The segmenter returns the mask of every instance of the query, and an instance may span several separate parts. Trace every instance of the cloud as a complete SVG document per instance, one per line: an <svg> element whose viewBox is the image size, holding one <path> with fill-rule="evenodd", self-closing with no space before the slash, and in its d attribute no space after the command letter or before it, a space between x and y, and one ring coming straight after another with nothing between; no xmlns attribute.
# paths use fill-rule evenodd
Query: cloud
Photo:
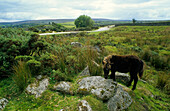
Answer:
<svg viewBox="0 0 170 111"><path fill-rule="evenodd" d="M50 19L71 18L77 18L78 16L83 14L91 16L93 18L100 18L121 19L133 19L131 18L140 19L170 19L169 9L170 1L168 0L116 0L84 0L86 1L78 0L1 0L0 3L0 23L1 21L10 20L24 20L45 19Z"/></svg>

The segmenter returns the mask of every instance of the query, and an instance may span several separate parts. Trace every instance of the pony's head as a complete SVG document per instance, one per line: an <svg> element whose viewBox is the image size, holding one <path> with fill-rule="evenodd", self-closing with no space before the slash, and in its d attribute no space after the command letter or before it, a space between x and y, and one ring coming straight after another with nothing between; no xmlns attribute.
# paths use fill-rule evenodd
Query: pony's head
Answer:
<svg viewBox="0 0 170 111"><path fill-rule="evenodd" d="M108 77L109 72L111 69L111 61L110 60L112 56L110 55L106 57L105 57L103 61L103 64L104 76L106 80Z"/></svg>

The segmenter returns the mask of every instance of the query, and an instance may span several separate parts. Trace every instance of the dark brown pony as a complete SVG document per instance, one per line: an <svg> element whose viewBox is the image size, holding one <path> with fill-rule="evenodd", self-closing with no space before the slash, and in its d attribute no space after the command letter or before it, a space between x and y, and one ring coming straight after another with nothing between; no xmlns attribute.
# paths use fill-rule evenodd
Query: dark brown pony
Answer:
<svg viewBox="0 0 170 111"><path fill-rule="evenodd" d="M103 61L104 69L103 67L104 71L104 76L106 80L108 77L109 72L111 69L111 73L110 78L114 80L115 82L115 73L116 71L124 73L130 72L130 80L128 84L127 83L127 87L128 85L129 87L134 79L134 84L132 90L135 90L136 89L136 85L138 81L138 77L137 75L139 72L139 77L141 78L143 74L144 68L143 70L144 62L137 57L138 56L130 55L121 56L119 55L110 55L106 57L105 57Z"/></svg>

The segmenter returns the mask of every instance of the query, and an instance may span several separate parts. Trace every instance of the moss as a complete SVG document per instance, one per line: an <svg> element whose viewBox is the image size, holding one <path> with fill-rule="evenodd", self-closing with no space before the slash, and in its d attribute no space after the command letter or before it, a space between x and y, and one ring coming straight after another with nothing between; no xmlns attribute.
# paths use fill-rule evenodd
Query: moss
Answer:
<svg viewBox="0 0 170 111"><path fill-rule="evenodd" d="M102 102L103 101L99 100L92 96L89 95L82 98L82 99L86 100L90 105L92 109L92 110L97 111L108 111L107 106L107 104Z"/></svg>

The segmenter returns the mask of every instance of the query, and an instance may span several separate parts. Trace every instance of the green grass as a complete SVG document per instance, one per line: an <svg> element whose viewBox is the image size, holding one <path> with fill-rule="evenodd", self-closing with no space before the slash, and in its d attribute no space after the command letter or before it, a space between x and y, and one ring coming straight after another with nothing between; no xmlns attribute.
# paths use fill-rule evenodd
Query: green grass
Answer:
<svg viewBox="0 0 170 111"><path fill-rule="evenodd" d="M65 22L60 24L63 25L63 26L68 28L72 28L76 27L74 23L75 22Z"/></svg>
<svg viewBox="0 0 170 111"><path fill-rule="evenodd" d="M158 111L162 110L167 111L169 110L169 101L170 103L169 95L167 95L163 92L161 90L157 89L153 86L147 83L142 83L144 82L139 81L137 87L137 91L136 89L133 93L132 91L128 92L132 98L133 99L133 103L132 104L128 109L130 111L140 111L145 110Z"/></svg>

